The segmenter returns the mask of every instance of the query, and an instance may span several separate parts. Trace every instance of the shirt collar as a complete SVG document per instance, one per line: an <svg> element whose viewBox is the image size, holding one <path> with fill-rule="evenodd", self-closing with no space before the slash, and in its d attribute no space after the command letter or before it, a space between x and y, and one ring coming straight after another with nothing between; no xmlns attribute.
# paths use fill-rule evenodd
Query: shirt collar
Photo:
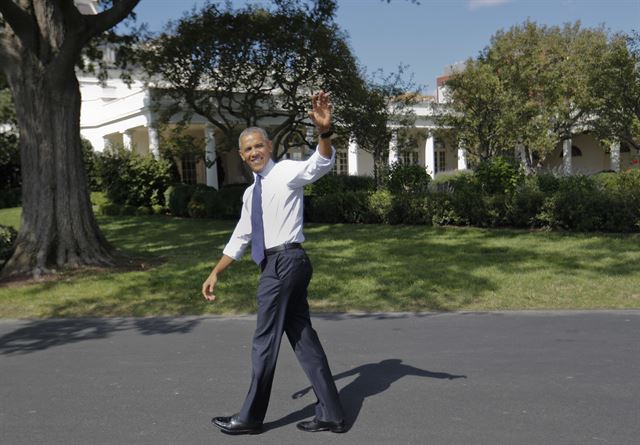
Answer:
<svg viewBox="0 0 640 445"><path fill-rule="evenodd" d="M268 163L265 166L261 172L257 173L253 172L254 176L254 181L258 174L263 178L265 178L269 173L271 171L275 164L273 160L269 159Z"/></svg>

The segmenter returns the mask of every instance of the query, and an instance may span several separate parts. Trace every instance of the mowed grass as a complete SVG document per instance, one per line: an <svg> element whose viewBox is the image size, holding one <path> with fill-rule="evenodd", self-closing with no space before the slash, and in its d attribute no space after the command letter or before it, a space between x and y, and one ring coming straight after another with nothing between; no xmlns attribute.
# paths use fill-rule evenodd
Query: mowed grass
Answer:
<svg viewBox="0 0 640 445"><path fill-rule="evenodd" d="M306 227L306 248L314 266L314 276L308 293L312 311L429 311L537 309L614 309L640 307L640 235L581 234L409 226L311 224ZM0 285L0 318L46 317L180 315L249 313L255 311L255 289L259 274L249 255L232 266L220 279L214 304L204 301L200 294L201 284L219 257L234 226L234 221L171 218L160 216L102 217L97 218L107 238L120 250L137 257L144 266L128 271L97 270L61 272L58 280L19 285ZM19 209L0 209L0 224L19 225Z"/></svg>

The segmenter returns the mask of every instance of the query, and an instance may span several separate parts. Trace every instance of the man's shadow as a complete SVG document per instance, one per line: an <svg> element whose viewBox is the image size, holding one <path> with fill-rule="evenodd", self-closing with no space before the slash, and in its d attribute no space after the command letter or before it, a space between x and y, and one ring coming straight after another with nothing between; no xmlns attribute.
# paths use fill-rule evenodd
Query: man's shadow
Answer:
<svg viewBox="0 0 640 445"><path fill-rule="evenodd" d="M388 359L377 363L372 363L359 366L351 370L333 376L335 381L357 374L357 378L343 388L339 392L346 416L345 421L349 429L356 421L366 398L384 392L395 382L406 376L412 376L454 380L453 379L468 378L464 375L455 375L447 373L424 370L405 364L399 359ZM265 430L273 429L300 421L315 416L315 402L296 412L290 414L282 418L264 425ZM307 387L291 395L293 399L300 398L310 391L312 387Z"/></svg>

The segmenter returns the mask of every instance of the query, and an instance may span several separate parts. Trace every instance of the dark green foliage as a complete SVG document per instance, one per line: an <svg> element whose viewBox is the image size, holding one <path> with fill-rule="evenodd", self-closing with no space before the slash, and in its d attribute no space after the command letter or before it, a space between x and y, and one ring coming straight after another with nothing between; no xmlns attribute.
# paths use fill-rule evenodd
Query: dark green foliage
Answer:
<svg viewBox="0 0 640 445"><path fill-rule="evenodd" d="M242 197L247 186L245 185L233 186L227 186L218 191L215 188L200 184L194 185L177 184L169 187L165 193L165 197L169 212L174 216L187 216L197 218L235 219L240 216L242 205Z"/></svg>
<svg viewBox="0 0 640 445"><path fill-rule="evenodd" d="M526 178L514 191L508 204L508 218L509 224L518 227L535 227L543 223L536 219L544 203L545 195L541 189L538 181L539 177L532 176Z"/></svg>
<svg viewBox="0 0 640 445"><path fill-rule="evenodd" d="M308 221L316 222L335 223L366 223L375 222L377 217L370 208L369 203L369 191L345 191L335 194L307 196L305 200L305 214Z"/></svg>
<svg viewBox="0 0 640 445"><path fill-rule="evenodd" d="M426 192L431 178L423 167L416 165L404 165L397 163L390 168L388 177L386 181L386 187L392 194L397 195L401 194L422 195Z"/></svg>
<svg viewBox="0 0 640 445"><path fill-rule="evenodd" d="M195 186L184 184L174 184L167 188L165 195L165 201L170 213L174 216L188 216L188 205L191 198L196 190Z"/></svg>
<svg viewBox="0 0 640 445"><path fill-rule="evenodd" d="M99 155L94 151L90 142L82 137L81 141L83 152L83 158L86 171L88 186L91 191L101 191L101 183L98 170Z"/></svg>
<svg viewBox="0 0 640 445"><path fill-rule="evenodd" d="M375 182L373 178L365 176L333 175L326 175L314 183L313 183L305 187L305 195L313 195L317 196L332 195L345 192L346 191L371 191L375 190Z"/></svg>
<svg viewBox="0 0 640 445"><path fill-rule="evenodd" d="M115 204L137 207L143 206L150 207L155 204L164 205L164 193L170 182L169 163L163 159L158 160L150 156L143 156L121 149L113 152L103 154L97 158L97 170L100 181L108 199Z"/></svg>
<svg viewBox="0 0 640 445"><path fill-rule="evenodd" d="M483 192L489 194L494 194L498 193L507 194L512 192L522 181L524 176L519 167L515 166L504 158L499 156L483 162L480 162L474 170L474 174L478 180Z"/></svg>
<svg viewBox="0 0 640 445"><path fill-rule="evenodd" d="M122 214L122 209L120 205L109 202L107 202L99 205L98 210L100 214L110 216L116 216Z"/></svg>
<svg viewBox="0 0 640 445"><path fill-rule="evenodd" d="M15 239L17 238L17 234L16 230L12 227L8 226L0 225L0 266L2 266L11 256L13 252Z"/></svg>
<svg viewBox="0 0 640 445"><path fill-rule="evenodd" d="M0 208L4 208L17 207L21 204L21 188L8 188L6 189L0 189Z"/></svg>

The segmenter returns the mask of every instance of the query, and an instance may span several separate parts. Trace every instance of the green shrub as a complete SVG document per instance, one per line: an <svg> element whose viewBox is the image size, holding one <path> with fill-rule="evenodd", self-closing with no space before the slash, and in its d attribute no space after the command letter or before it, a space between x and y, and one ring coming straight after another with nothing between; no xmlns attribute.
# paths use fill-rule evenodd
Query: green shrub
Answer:
<svg viewBox="0 0 640 445"><path fill-rule="evenodd" d="M101 204L98 206L98 211L101 215L112 216L116 216L122 214L122 210L121 206L118 205L110 202L106 202Z"/></svg>
<svg viewBox="0 0 640 445"><path fill-rule="evenodd" d="M21 205L21 188L8 188L6 189L0 189L0 208L8 208L17 207Z"/></svg>
<svg viewBox="0 0 640 445"><path fill-rule="evenodd" d="M369 193L365 191L346 191L341 193L333 195L307 196L305 200L305 211L308 221L328 223L369 223L377 220L376 215L369 209Z"/></svg>
<svg viewBox="0 0 640 445"><path fill-rule="evenodd" d="M13 253L14 249L14 244L17 237L17 232L14 228L10 226L0 225L0 266L4 265L5 262L10 258Z"/></svg>
<svg viewBox="0 0 640 445"><path fill-rule="evenodd" d="M371 193L368 198L368 205L373 218L375 218L375 222L380 222L388 224L393 218L392 212L394 211L393 204L393 198L390 192L387 190L382 189Z"/></svg>
<svg viewBox="0 0 640 445"><path fill-rule="evenodd" d="M536 176L529 176L515 189L508 203L508 212L507 216L509 224L518 227L533 227L540 226L541 222L538 217L545 200L545 195L540 189Z"/></svg>
<svg viewBox="0 0 640 445"><path fill-rule="evenodd" d="M150 207L142 206L138 206L135 211L135 215L140 216L145 216L150 215L152 214L152 210Z"/></svg>
<svg viewBox="0 0 640 445"><path fill-rule="evenodd" d="M395 162L391 167L385 182L386 187L391 193L396 195L405 193L422 195L427 192L428 186L431 178L423 167L416 165L403 165Z"/></svg>
<svg viewBox="0 0 640 445"><path fill-rule="evenodd" d="M563 177L559 179L557 192L546 198L540 213L540 220L546 223L550 228L561 228L570 230L587 231L602 229L604 224L602 216L606 205L606 197L591 178L583 175Z"/></svg>
<svg viewBox="0 0 640 445"><path fill-rule="evenodd" d="M539 190L547 196L550 196L557 192L560 186L561 177L558 176L552 173L540 173L535 175L537 182Z"/></svg>
<svg viewBox="0 0 640 445"><path fill-rule="evenodd" d="M121 215L130 216L136 215L137 207L130 205L125 205L121 207Z"/></svg>
<svg viewBox="0 0 640 445"><path fill-rule="evenodd" d="M168 210L165 206L159 205L156 204L151 207L152 211L153 214L158 215L165 215L168 211Z"/></svg>
<svg viewBox="0 0 640 445"><path fill-rule="evenodd" d="M170 212L174 216L188 216L188 205L196 189L194 185L180 184L175 184L170 186L169 186L165 192L165 202Z"/></svg>
<svg viewBox="0 0 640 445"><path fill-rule="evenodd" d="M324 176L317 181L305 187L305 194L308 195L320 196L333 195L347 191L371 191L375 190L375 182L373 178L365 176L335 175L328 174Z"/></svg>
<svg viewBox="0 0 640 445"><path fill-rule="evenodd" d="M429 185L429 191L438 192L449 191L453 189L455 183L463 178L473 177L473 172L469 170L455 170L438 173L430 182Z"/></svg>
<svg viewBox="0 0 640 445"><path fill-rule="evenodd" d="M450 197L448 202L450 206L450 212L449 217L452 218L452 223L458 225L468 225L487 226L487 213L482 191L477 179L474 175L458 175L448 182Z"/></svg>
<svg viewBox="0 0 640 445"><path fill-rule="evenodd" d="M524 178L522 170L505 159L501 157L494 157L489 160L479 163L473 172L483 192L490 195L497 194L510 194Z"/></svg>
<svg viewBox="0 0 640 445"><path fill-rule="evenodd" d="M109 153L102 154L98 159L96 166L101 184L109 200L115 204L132 206L136 207L143 206L150 207L155 204L164 205L164 193L169 183L170 177L168 160L156 159L151 156L142 156L127 150L120 149Z"/></svg>

